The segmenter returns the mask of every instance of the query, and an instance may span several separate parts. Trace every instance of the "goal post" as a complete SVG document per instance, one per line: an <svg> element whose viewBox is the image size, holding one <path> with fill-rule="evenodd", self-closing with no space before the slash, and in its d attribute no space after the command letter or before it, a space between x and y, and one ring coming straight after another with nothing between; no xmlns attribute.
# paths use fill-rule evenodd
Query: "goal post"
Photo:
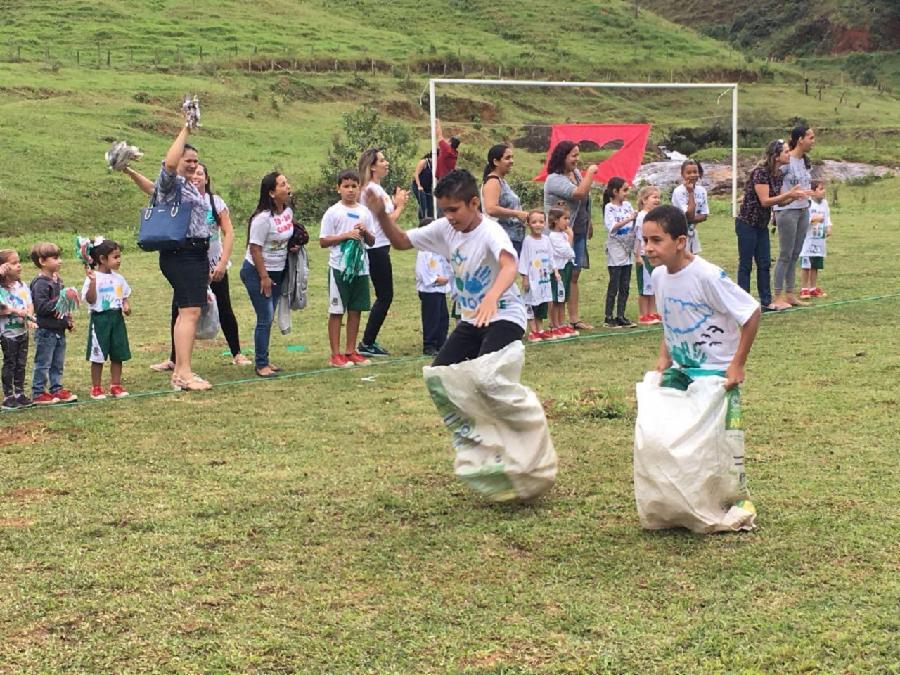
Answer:
<svg viewBox="0 0 900 675"><path fill-rule="evenodd" d="M437 162L436 115L436 85L542 87L574 87L608 89L703 89L731 91L732 97L731 131L732 151L731 173L732 195L732 216L737 217L738 134L738 83L687 83L665 82L586 82L490 79L475 79L433 78L429 81L430 119L432 163L432 172L436 172ZM434 185L437 177L433 175Z"/></svg>

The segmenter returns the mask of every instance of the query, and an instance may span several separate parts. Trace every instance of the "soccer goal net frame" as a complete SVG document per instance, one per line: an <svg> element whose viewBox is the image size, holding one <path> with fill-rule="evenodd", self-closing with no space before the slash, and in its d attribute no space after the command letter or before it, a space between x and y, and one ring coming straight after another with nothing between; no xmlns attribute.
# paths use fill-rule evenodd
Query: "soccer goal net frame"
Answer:
<svg viewBox="0 0 900 675"><path fill-rule="evenodd" d="M731 179L732 187L732 216L737 217L738 123L738 83L687 83L665 82L592 82L486 79L444 78L430 78L429 83L429 93L432 164L432 172L436 171L437 164L436 113L436 86L441 85L475 86L544 87L572 87L610 89L701 89L720 90L724 93L731 89L732 106L731 125L732 155Z"/></svg>

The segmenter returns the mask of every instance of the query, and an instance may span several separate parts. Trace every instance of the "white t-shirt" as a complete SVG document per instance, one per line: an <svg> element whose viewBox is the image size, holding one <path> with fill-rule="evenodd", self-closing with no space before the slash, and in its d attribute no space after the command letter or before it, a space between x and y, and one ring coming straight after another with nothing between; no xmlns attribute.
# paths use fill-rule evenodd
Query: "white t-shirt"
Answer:
<svg viewBox="0 0 900 675"><path fill-rule="evenodd" d="M615 224L634 215L634 210L628 201L624 201L619 206L611 202L607 203L604 209L604 223L608 233L606 246L607 266L623 266L632 264L635 235L635 228L634 223L626 224L613 233L612 229Z"/></svg>
<svg viewBox="0 0 900 675"><path fill-rule="evenodd" d="M527 306L534 306L552 301L551 275L554 273L552 248L548 237L542 235L539 239L529 235L524 238L518 262L518 272L528 279L529 286L522 299Z"/></svg>
<svg viewBox="0 0 900 675"><path fill-rule="evenodd" d="M407 231L407 235L414 248L438 253L448 259L453 270L457 302L462 321L474 324L476 309L496 279L500 268L499 263L501 251L509 252L516 261L517 256L508 235L495 220L482 215L482 221L475 229L466 233L455 230L446 218L441 218L426 226ZM514 282L503 293L498 302L498 310L491 322L506 320L517 324L524 330L526 326L525 307L517 287Z"/></svg>
<svg viewBox="0 0 900 675"><path fill-rule="evenodd" d="M654 269L651 278L657 305L662 316L665 340L672 360L678 367L711 370L726 370L733 358L739 344L741 327L759 307L759 303L730 279L723 270L697 255L692 262L677 273L671 274L662 266Z"/></svg>
<svg viewBox="0 0 900 675"><path fill-rule="evenodd" d="M574 262L575 256L574 250L566 233L561 231L550 231L549 238L553 254L552 264L554 269L561 270L570 262Z"/></svg>
<svg viewBox="0 0 900 675"><path fill-rule="evenodd" d="M91 312L100 312L110 310L122 310L124 299L130 297L131 289L124 277L117 272L103 273L95 270L96 288L96 302L87 304ZM87 303L86 295L90 284L90 278L85 278L81 294L82 299Z"/></svg>
<svg viewBox="0 0 900 675"><path fill-rule="evenodd" d="M370 192L381 198L385 205L385 212L390 215L395 210L394 205L392 200L380 184L373 182L369 182L361 193L359 199L360 204L365 205L367 193ZM372 220L372 226L368 228L375 238L373 245L366 248L377 248L391 245L390 242L374 215L370 213Z"/></svg>
<svg viewBox="0 0 900 675"><path fill-rule="evenodd" d="M288 242L293 232L292 209L287 207L279 214L273 214L269 211L264 211L258 214L251 222L248 243L248 249L244 259L253 265L253 261L249 248L249 244L254 244L262 247L262 256L266 271L282 272L286 266Z"/></svg>
<svg viewBox="0 0 900 675"><path fill-rule="evenodd" d="M696 184L694 189L695 205L695 215L709 215L709 210L707 192L703 186ZM686 213L688 208L688 193L683 183L675 188L672 195L672 205ZM701 249L699 237L694 223L688 223L688 250L692 253L699 253Z"/></svg>
<svg viewBox="0 0 900 675"><path fill-rule="evenodd" d="M819 202L812 200L809 207L810 213L810 222L800 255L802 257L826 257L826 230L831 225L830 216L830 211L827 200L823 199ZM814 223L811 221L818 216L822 218L821 222Z"/></svg>
<svg viewBox="0 0 900 675"><path fill-rule="evenodd" d="M438 293L445 294L450 292L450 282L452 275L449 264L443 256L427 251L418 251L416 259L415 274L417 291L427 293ZM448 278L448 283L438 285L436 281L439 276Z"/></svg>
<svg viewBox="0 0 900 675"><path fill-rule="evenodd" d="M210 203L210 194L203 195L207 211L206 219L210 229L210 238L208 252L208 260L211 269L219 263L222 255L221 228L216 223ZM213 197L216 213L220 215L228 211L228 207L224 201L219 195L215 194ZM229 260L228 264L229 268L231 264Z"/></svg>
<svg viewBox="0 0 900 675"><path fill-rule="evenodd" d="M641 256L645 255L645 251L642 233L642 228L643 222L648 211L643 210L638 212L635 224L635 240L639 248L639 253Z"/></svg>
<svg viewBox="0 0 900 675"><path fill-rule="evenodd" d="M342 202L337 202L326 211L322 218L319 239L340 235L350 231L355 228L360 222L369 232L373 232L374 218L367 208L358 203L352 207L348 207ZM345 267L341 242L330 247L329 266L338 271L343 271ZM363 255L363 276L367 276L369 272L369 266L368 255ZM360 244L365 246L364 241Z"/></svg>
<svg viewBox="0 0 900 675"><path fill-rule="evenodd" d="M17 310L27 310L32 301L29 287L20 281L16 281L8 288L0 287L0 302L10 308ZM7 337L16 337L27 333L26 319L15 315L0 315L0 335Z"/></svg>

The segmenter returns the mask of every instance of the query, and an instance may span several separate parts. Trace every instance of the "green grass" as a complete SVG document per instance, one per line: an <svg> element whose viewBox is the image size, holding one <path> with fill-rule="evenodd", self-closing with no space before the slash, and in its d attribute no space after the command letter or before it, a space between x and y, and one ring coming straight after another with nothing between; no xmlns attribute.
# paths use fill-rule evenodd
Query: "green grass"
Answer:
<svg viewBox="0 0 900 675"><path fill-rule="evenodd" d="M0 663L4 672L619 672L893 672L900 668L896 649L898 582L896 459L897 298L840 304L848 300L899 292L892 253L899 245L900 179L859 187L841 186L822 284L831 294L818 308L765 317L750 359L744 394L749 481L761 517L755 533L702 537L683 532L644 533L637 523L631 484L634 384L655 361L659 331L594 332L574 342L528 348L523 380L544 399L561 464L557 486L534 505L498 507L479 502L453 476L449 439L422 386L418 316L410 253L393 254L397 295L381 339L398 357L367 369L325 372L325 251L312 249L311 307L295 315L294 334L272 338L272 355L291 376L225 385L248 375L227 363L221 341L197 345L195 369L217 384L210 393L162 395L0 415L0 594ZM122 270L136 291L129 325L134 359L125 365L125 379L133 394L165 390L166 378L146 369L166 351L169 292L152 256L128 248ZM703 231L704 255L734 272L734 235L726 204L717 201ZM591 242L595 267L583 275L585 317L597 325L605 282L601 241ZM69 343L65 382L85 399L89 373L83 358L84 312ZM252 338L253 317L244 290L232 271L231 289L245 344ZM62 272L68 283L81 283L77 264L68 256ZM24 249L30 236L11 240Z"/></svg>

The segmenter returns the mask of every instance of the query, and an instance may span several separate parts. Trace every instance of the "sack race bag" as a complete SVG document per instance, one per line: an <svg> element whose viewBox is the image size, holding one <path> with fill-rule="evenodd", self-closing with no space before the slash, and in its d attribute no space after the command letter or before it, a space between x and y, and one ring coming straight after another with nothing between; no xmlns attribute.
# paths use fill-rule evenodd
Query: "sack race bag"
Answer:
<svg viewBox="0 0 900 675"><path fill-rule="evenodd" d="M191 204L182 204L182 185L176 181L176 194L174 202L170 204L158 204L156 190L152 196L148 208L141 209L141 216L137 240L138 247L145 251L160 251L175 250L185 246L191 218Z"/></svg>
<svg viewBox="0 0 900 675"><path fill-rule="evenodd" d="M744 470L744 436L741 417L739 388L725 391L723 377L713 375L691 378L687 372L671 369L665 374L649 371L637 386L637 416L634 446L634 486L637 509L641 524L646 530L682 527L701 533L752 529L757 511L749 501Z"/></svg>
<svg viewBox="0 0 900 675"><path fill-rule="evenodd" d="M460 363L447 366L424 366L423 374L427 388L452 437L452 445L456 453L454 468L456 475L474 491L490 500L498 502L533 499L545 493L554 485L558 464L543 408L536 394L519 382L524 359L524 345L517 340L502 350Z"/></svg>
<svg viewBox="0 0 900 675"><path fill-rule="evenodd" d="M219 316L216 299L214 294L210 288L207 289L207 303L202 309L196 332L195 339L208 340L214 339L217 335L220 327Z"/></svg>

